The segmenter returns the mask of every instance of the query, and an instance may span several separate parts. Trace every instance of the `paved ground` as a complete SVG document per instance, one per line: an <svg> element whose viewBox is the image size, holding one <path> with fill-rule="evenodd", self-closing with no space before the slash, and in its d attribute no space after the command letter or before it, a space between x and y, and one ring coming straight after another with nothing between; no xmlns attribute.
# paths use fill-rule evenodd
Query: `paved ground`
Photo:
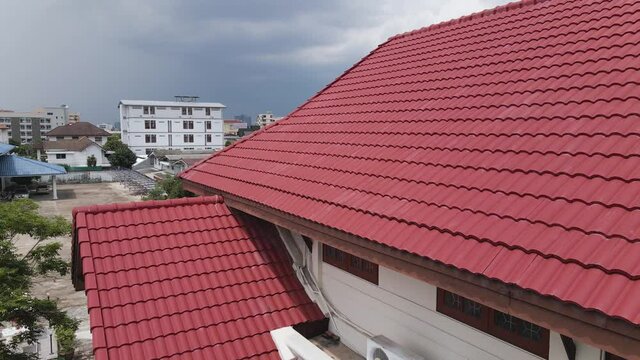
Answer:
<svg viewBox="0 0 640 360"><path fill-rule="evenodd" d="M119 202L124 202L140 200L137 196L130 195L124 187L118 183L97 183L95 184L77 184L59 185L58 190L59 200L53 201L51 195L44 195L31 197L40 205L40 212L44 215L61 215L71 221L72 208L79 206ZM83 291L76 292L73 287L70 276L63 277L57 276L36 279L33 288L34 295L40 297L48 297L57 299L60 307L64 309L72 316L80 320L81 324L77 334L79 339L79 359L91 359L91 335L89 331L88 317L86 305L86 298ZM61 242L63 246L61 254L65 260L71 261L71 241L70 237L52 239ZM33 246L34 242L30 237L17 238L16 244L19 250L25 252Z"/></svg>

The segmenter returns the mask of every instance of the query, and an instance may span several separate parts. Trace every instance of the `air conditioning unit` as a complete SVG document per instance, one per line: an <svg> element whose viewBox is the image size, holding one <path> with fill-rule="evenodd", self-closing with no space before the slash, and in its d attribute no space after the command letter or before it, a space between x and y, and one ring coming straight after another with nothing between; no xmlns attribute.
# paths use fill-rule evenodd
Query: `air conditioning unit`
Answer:
<svg viewBox="0 0 640 360"><path fill-rule="evenodd" d="M389 339L381 335L367 339L367 353L366 360L426 360L421 356L407 349L403 348Z"/></svg>

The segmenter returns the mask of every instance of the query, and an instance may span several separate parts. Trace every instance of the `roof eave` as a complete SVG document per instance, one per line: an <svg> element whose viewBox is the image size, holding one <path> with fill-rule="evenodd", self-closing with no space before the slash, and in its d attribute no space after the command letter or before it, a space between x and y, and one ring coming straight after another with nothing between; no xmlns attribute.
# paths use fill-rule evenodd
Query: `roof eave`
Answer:
<svg viewBox="0 0 640 360"><path fill-rule="evenodd" d="M498 310L509 313L610 352L631 358L637 356L636 349L640 348L640 327L625 320L608 316L600 312L586 309L582 307L498 281L457 269L423 257L398 250L304 219L229 193L201 185L182 178L184 189L200 195L222 195L228 206L300 233L340 249L366 258L386 267L463 296Z"/></svg>

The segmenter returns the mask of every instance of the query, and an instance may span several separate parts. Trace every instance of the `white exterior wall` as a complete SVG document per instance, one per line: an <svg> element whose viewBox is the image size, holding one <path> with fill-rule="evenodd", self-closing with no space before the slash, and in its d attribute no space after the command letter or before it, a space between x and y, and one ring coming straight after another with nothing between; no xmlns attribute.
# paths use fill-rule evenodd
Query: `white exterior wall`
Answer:
<svg viewBox="0 0 640 360"><path fill-rule="evenodd" d="M148 105L150 102L144 102L144 106L155 106L155 114L143 114L143 105L119 105L120 113L121 135L123 143L127 144L137 155L146 155L147 149L171 149L218 150L223 148L224 144L222 110L221 105L216 103L216 107L206 103L180 103L180 106L170 106L163 102L151 102L155 105ZM156 129L145 129L145 120L156 120ZM145 143L145 134L156 134L156 143ZM192 107L192 115L182 115L181 107ZM193 121L194 125L193 129L184 129L182 124L186 121ZM193 143L184 143L184 134L193 134ZM206 130L205 121L211 121L211 129ZM211 108L210 116L206 116L205 107ZM211 142L206 141L206 134L211 135Z"/></svg>
<svg viewBox="0 0 640 360"><path fill-rule="evenodd" d="M362 356L366 356L366 343L369 336L382 335L429 360L497 360L504 359L533 360L539 357L436 311L437 287L383 267L379 266L379 285L375 285L338 268L321 261L321 244L314 240L313 253L308 252L299 235L294 234L299 248L306 256L307 266L315 277L324 295L335 308L350 321L370 334L364 334L338 316L333 316L330 323L330 330L340 336L344 344ZM549 360L568 360L559 334L551 331ZM601 360L601 351L588 345L576 342L578 360Z"/></svg>
<svg viewBox="0 0 640 360"><path fill-rule="evenodd" d="M87 167L87 157L94 155L97 161L97 166L111 166L104 155L103 149L96 145L91 145L81 152L63 151L49 150L46 152L47 156L47 162L60 165L68 165L72 167ZM66 154L66 159L56 159L56 154Z"/></svg>
<svg viewBox="0 0 640 360"><path fill-rule="evenodd" d="M5 144L9 143L9 137L8 132L9 132L8 128L0 128L0 143L5 143Z"/></svg>
<svg viewBox="0 0 640 360"><path fill-rule="evenodd" d="M61 140L68 140L77 139L82 137L86 137L92 141L102 146L107 142L108 136L94 137L96 136L81 136L75 137L69 136L65 136L60 139ZM54 141L58 140L59 136L46 136L48 142L49 141ZM97 138L101 138L98 141Z"/></svg>

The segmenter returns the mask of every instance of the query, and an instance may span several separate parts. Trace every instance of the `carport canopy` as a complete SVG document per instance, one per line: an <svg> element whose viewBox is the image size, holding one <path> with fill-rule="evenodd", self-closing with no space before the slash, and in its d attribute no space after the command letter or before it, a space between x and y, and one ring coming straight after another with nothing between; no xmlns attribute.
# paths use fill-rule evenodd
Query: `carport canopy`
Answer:
<svg viewBox="0 0 640 360"><path fill-rule="evenodd" d="M56 175L66 174L66 169L62 166L43 162L32 159L21 157L14 154L0 155L0 177L3 191L5 188L6 178L19 177L52 176L53 199L57 199L57 192Z"/></svg>

